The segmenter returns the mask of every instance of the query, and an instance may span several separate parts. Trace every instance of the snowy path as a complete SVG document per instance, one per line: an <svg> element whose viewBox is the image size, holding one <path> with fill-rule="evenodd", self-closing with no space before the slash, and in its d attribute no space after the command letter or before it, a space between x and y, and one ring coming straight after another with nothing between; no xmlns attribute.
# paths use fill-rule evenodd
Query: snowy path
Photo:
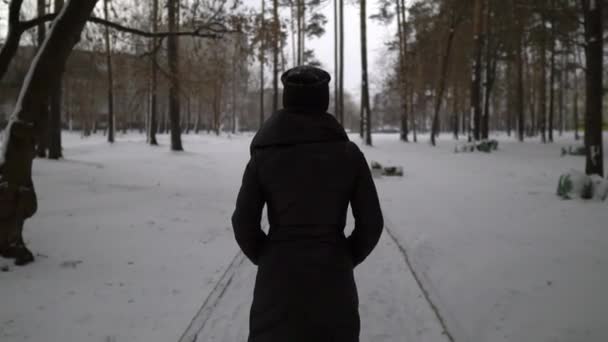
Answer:
<svg viewBox="0 0 608 342"><path fill-rule="evenodd" d="M365 263L356 269L356 278L360 300L361 328L361 341L388 342L398 341L435 342L448 341L407 266L395 243L389 234L384 233L377 248ZM209 301L205 303L179 342L193 342L197 341L220 342L247 341L248 320L256 272L256 268L246 260L243 264L235 263L237 270L226 288L221 286L222 296L214 307L209 307Z"/></svg>

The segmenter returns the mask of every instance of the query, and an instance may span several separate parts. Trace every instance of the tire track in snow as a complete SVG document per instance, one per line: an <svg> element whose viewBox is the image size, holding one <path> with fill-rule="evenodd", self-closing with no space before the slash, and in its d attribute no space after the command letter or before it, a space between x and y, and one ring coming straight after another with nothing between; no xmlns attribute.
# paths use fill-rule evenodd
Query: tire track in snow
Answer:
<svg viewBox="0 0 608 342"><path fill-rule="evenodd" d="M185 331L180 338L178 342L197 342L198 335L204 328L207 322L223 297L240 267L244 262L246 258L244 254L239 250L214 287L205 300L203 304Z"/></svg>
<svg viewBox="0 0 608 342"><path fill-rule="evenodd" d="M445 320L439 309L436 304L432 300L429 292L424 286L421 280L419 275L413 266L407 250L404 245L398 240L396 236L392 231L391 227L393 226L392 222L385 215L384 219L389 224L385 224L385 229L387 233L395 244L403 257L406 264L422 293L425 299L428 303L431 310L432 310L443 330L443 332L450 342L456 342L452 334L449 330Z"/></svg>

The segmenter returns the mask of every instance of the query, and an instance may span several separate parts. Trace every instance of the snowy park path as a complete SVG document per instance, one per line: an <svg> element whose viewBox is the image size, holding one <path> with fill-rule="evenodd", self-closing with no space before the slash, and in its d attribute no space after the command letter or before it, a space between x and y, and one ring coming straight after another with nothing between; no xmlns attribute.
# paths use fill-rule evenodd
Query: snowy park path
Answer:
<svg viewBox="0 0 608 342"><path fill-rule="evenodd" d="M375 251L355 272L360 300L361 328L361 341L387 342L398 341L435 342L448 341L447 337L443 334L443 330L407 265L392 234L385 231ZM222 277L178 342L222 342L247 341L249 310L251 304L256 272L256 268L239 253L227 269Z"/></svg>

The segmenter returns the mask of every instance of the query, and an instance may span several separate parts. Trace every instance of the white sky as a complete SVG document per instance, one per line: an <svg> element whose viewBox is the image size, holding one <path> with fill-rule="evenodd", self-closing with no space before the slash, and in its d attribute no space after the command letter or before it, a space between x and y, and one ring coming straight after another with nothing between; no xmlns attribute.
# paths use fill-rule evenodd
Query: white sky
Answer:
<svg viewBox="0 0 608 342"><path fill-rule="evenodd" d="M357 0L353 5L353 1L345 0L345 45L345 59L344 72L345 86L348 91L357 97L360 93L361 75L360 40L360 12ZM383 26L372 20L368 20L368 63L370 80L372 88L372 96L379 82L383 79L387 69L381 66L387 50L383 43L390 40L392 33L396 29L394 24L389 27ZM321 62L326 70L334 77L334 36L333 1L329 0L323 6L322 11L328 19L325 35L319 39L310 39L306 41L306 48L313 48L317 57ZM7 5L2 2L0 6L0 34L4 35L6 30L7 12ZM367 0L367 11L368 16L377 12L377 5L375 0ZM261 0L243 0L246 7L260 8ZM286 55L289 67L291 64L291 37L289 37L286 49ZM267 0L266 6L272 6L272 0ZM281 15L290 15L286 9Z"/></svg>

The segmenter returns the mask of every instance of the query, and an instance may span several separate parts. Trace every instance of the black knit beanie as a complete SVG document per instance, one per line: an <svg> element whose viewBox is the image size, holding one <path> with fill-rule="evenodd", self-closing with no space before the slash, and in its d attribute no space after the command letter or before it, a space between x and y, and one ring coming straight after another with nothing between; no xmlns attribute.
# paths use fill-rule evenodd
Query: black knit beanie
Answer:
<svg viewBox="0 0 608 342"><path fill-rule="evenodd" d="M329 106L329 84L331 77L325 70L311 66L298 66L287 71L281 76L281 80L284 86L283 95L283 105L285 109L289 110L311 112L326 112Z"/></svg>

